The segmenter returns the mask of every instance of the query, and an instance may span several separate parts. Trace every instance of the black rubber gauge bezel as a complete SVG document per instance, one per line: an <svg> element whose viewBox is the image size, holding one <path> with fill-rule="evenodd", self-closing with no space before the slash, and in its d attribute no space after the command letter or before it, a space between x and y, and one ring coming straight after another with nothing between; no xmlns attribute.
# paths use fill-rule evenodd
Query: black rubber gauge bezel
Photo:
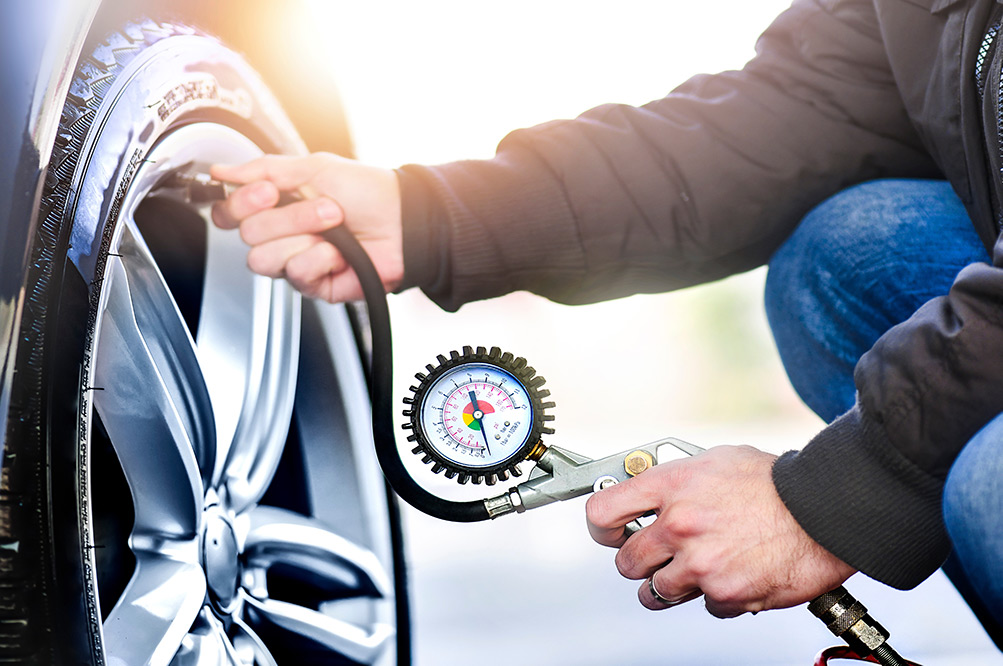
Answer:
<svg viewBox="0 0 1003 666"><path fill-rule="evenodd" d="M437 355L438 365L426 365L427 373L417 373L418 385L409 387L413 395L405 397L403 401L407 407L402 414L409 419L402 425L404 429L412 431L407 440L416 444L411 453L421 456L424 463L430 464L433 473L443 473L448 478L456 478L461 485L469 481L475 484L484 483L491 485L522 473L518 466L532 451L540 441L542 435L555 432L544 424L553 420L553 416L545 413L546 409L554 407L554 402L543 402L550 394L549 390L541 388L545 381L522 357L517 357L496 347L492 348L464 346L461 352L451 351L449 357ZM469 364L488 365L493 366L509 374L522 385L530 401L532 413L532 422L529 434L523 444L507 458L493 465L480 467L465 466L443 456L430 442L421 423L421 407L430 388L445 374L460 366Z"/></svg>

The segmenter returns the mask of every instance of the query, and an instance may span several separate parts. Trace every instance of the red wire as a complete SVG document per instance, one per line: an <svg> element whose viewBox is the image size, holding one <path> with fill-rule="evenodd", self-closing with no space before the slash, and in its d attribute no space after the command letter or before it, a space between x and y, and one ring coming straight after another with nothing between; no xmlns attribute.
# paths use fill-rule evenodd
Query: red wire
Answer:
<svg viewBox="0 0 1003 666"><path fill-rule="evenodd" d="M836 646L824 650L817 655L814 666L827 666L830 659L848 659L878 664L880 663L873 656L863 657L860 656L848 646ZM915 662L907 661L908 666L921 666Z"/></svg>

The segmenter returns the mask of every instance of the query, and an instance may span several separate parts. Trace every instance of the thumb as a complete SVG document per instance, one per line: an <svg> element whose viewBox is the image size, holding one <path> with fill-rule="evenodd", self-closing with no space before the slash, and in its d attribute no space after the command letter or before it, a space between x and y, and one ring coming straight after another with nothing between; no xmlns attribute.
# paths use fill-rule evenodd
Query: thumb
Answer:
<svg viewBox="0 0 1003 666"><path fill-rule="evenodd" d="M232 165L215 164L210 168L210 175L215 179L238 184L246 184L252 182L266 180L271 182L282 190L290 190L299 188L310 182L321 168L320 163L311 156L265 155L242 164Z"/></svg>

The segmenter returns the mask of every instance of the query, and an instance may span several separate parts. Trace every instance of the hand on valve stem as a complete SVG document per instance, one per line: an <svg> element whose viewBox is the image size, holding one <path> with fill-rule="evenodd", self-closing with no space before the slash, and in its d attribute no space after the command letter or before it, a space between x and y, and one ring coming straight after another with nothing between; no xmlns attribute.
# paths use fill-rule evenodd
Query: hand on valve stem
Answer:
<svg viewBox="0 0 1003 666"><path fill-rule="evenodd" d="M403 247L399 184L393 170L366 165L327 153L315 153L307 156L268 155L236 166L214 165L210 173L214 178L241 186L226 199L214 205L212 216L215 224L224 229L239 228L242 239L251 246L247 261L253 271L271 278L285 278L306 296L333 302L359 299L362 295L361 287L354 273L336 249L318 234L340 224L347 224L371 258L387 291L395 290L403 278ZM283 206L277 206L282 192L301 194L305 199Z"/></svg>

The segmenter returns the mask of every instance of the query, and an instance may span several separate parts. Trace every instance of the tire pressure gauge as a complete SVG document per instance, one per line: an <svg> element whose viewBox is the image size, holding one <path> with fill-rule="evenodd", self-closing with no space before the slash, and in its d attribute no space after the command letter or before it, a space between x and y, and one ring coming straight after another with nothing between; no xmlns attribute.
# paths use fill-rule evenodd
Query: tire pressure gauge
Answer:
<svg viewBox="0 0 1003 666"><path fill-rule="evenodd" d="M419 384L410 388L414 395L403 399L408 408L403 413L409 420L402 426L413 431L407 440L417 444L413 450L436 473L443 472L447 478L456 478L462 484L469 480L476 484L484 481L489 485L521 474L517 464L529 457L540 442L541 435L554 432L543 424L554 419L544 411L554 406L552 402L543 402L550 392L540 388L545 382L525 361L495 347L491 349L464 347L462 353L452 351L449 358L439 354L438 365L427 365L428 373L416 373Z"/></svg>

